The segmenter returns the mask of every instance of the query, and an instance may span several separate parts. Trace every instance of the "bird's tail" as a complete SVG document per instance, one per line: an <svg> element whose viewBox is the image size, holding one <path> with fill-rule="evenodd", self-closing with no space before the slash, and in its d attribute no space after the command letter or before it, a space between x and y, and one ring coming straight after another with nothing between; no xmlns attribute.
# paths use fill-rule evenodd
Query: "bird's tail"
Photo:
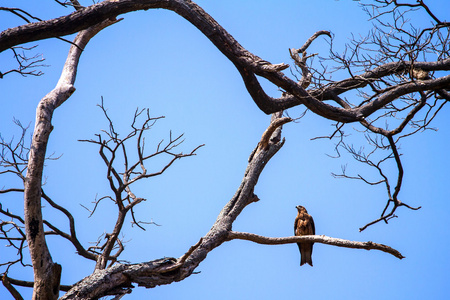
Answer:
<svg viewBox="0 0 450 300"><path fill-rule="evenodd" d="M303 253L305 254L301 256L301 259L300 266L304 265L306 263L310 265L311 266L313 266L311 255L311 253L307 254L309 253Z"/></svg>
<svg viewBox="0 0 450 300"><path fill-rule="evenodd" d="M307 263L308 264L311 266L313 266L312 259L312 246L308 247L301 246L301 243L298 243L299 251L300 249L301 257L300 266L301 266ZM310 249L305 249L305 248L309 248Z"/></svg>

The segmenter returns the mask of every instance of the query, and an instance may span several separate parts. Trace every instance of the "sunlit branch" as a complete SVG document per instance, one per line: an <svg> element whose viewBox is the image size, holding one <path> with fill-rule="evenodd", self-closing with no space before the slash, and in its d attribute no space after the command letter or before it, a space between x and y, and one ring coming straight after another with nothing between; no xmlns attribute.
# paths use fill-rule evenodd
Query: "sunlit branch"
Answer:
<svg viewBox="0 0 450 300"><path fill-rule="evenodd" d="M276 245L294 243L303 242L307 241L310 242L326 244L341 247L351 248L355 249L376 250L382 251L391 254L400 259L405 257L398 251L388 246L381 244L370 242L360 242L330 237L322 235L297 236L285 237L267 237L250 233L230 231L228 234L228 240L232 240L237 239L246 240L261 244L272 245Z"/></svg>

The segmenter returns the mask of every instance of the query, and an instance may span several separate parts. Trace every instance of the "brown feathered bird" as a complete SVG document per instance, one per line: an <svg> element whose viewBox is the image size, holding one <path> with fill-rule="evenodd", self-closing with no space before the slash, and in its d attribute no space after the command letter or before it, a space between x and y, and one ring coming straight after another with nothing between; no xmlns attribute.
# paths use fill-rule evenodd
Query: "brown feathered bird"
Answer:
<svg viewBox="0 0 450 300"><path fill-rule="evenodd" d="M309 235L315 235L315 227L313 219L308 213L304 207L299 205L300 206L296 206L298 214L295 220L294 229L294 233L296 236ZM313 266L312 259L313 242L303 242L301 243L297 243L300 251L301 256L301 260L300 265L301 266L307 263L311 266Z"/></svg>

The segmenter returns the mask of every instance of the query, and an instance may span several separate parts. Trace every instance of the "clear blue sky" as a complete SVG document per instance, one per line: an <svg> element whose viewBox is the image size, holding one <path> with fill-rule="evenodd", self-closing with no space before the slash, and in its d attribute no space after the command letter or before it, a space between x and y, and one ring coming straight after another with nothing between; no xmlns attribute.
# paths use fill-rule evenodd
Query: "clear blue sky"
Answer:
<svg viewBox="0 0 450 300"><path fill-rule="evenodd" d="M271 118L259 111L248 94L236 69L197 29L173 12L161 10L125 14L123 21L103 31L90 42L81 58L74 95L55 112L48 151L62 158L47 162L45 190L54 200L72 211L77 218L77 233L86 247L104 232L111 232L116 213L113 204L104 202L92 218L80 204L91 208L93 199L109 192L104 167L94 146L76 140L91 138L107 125L97 104L102 96L119 130L125 134L136 107L149 108L152 116L165 116L147 138L149 142L167 138L170 130L175 134L185 133L186 141L180 147L185 153L202 143L206 144L195 156L178 161L162 176L146 181L135 188L135 193L148 200L138 208L137 216L144 221L152 220L161 226L148 226L146 231L131 227L128 219L123 231L126 249L121 258L130 262L148 261L166 256L180 257L209 230L221 209L233 195L240 184L249 156ZM399 199L413 206L423 206L418 212L399 208L397 217L388 224L380 223L361 233L357 229L379 216L385 204L386 195L382 186L371 187L360 182L333 178L331 172L337 173L345 163L350 173L368 174L372 172L347 156L332 160L334 144L327 140L311 141L315 137L332 133L332 123L309 113L297 123L284 126L285 145L266 167L255 190L261 201L249 205L235 222L233 229L272 237L292 235L297 204L304 205L315 220L317 234L353 240L383 243L399 250L406 258L401 260L382 252L347 249L320 244L314 246L313 267L300 266L297 245L264 246L245 241L231 241L212 251L196 270L202 272L177 283L152 289L137 288L126 299L212 299L271 299L416 299L447 299L450 294L449 287L450 205L448 184L450 125L447 106L433 123L439 130L418 134L401 142L405 176ZM335 35L335 47L340 50L352 34L366 34L371 27L366 15L355 1L204 1L196 1L248 50L273 63L291 63L288 49L301 46L310 35L319 30L331 30ZM22 77L14 73L0 80L2 107L0 111L0 131L5 140L20 135L13 123L13 117L33 128L36 105L56 84L69 47L67 43L55 39L40 42L36 52L44 55L47 66L42 77ZM92 272L94 265L78 257L70 244L50 237L48 242L54 260L63 265L62 284L72 284ZM69 12L50 1L37 4L22 0L0 4L29 9L42 19L59 16ZM1 195L0 202L12 210L22 210L22 196L18 195ZM67 223L63 215L46 206L44 216L67 230ZM429 1L441 19L448 19L449 1ZM0 30L21 24L21 20L3 12L0 16ZM32 280L32 269L13 268L9 276ZM310 49L325 56L329 45L320 37ZM12 58L9 51L0 54L1 69ZM1 186L19 186L18 180L2 178ZM348 126L359 146L366 146L366 141ZM4 288L0 286L0 299L12 299ZM267 85L269 94L278 95L276 88ZM298 116L302 109L294 108L288 113ZM2 247L0 256L12 251Z"/></svg>

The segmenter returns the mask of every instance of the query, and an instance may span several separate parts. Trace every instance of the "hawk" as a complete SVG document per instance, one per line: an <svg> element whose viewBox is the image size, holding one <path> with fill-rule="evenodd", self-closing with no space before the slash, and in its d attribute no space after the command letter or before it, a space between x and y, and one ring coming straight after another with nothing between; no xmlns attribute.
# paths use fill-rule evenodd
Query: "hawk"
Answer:
<svg viewBox="0 0 450 300"><path fill-rule="evenodd" d="M306 209L302 206L298 205L296 207L298 211L298 214L295 220L294 227L294 232L295 236L310 235L315 235L315 227L313 219L308 213ZM307 263L311 266L313 266L312 259L313 242L302 242L301 243L297 243L300 251L301 256L301 260L300 265L301 266Z"/></svg>

